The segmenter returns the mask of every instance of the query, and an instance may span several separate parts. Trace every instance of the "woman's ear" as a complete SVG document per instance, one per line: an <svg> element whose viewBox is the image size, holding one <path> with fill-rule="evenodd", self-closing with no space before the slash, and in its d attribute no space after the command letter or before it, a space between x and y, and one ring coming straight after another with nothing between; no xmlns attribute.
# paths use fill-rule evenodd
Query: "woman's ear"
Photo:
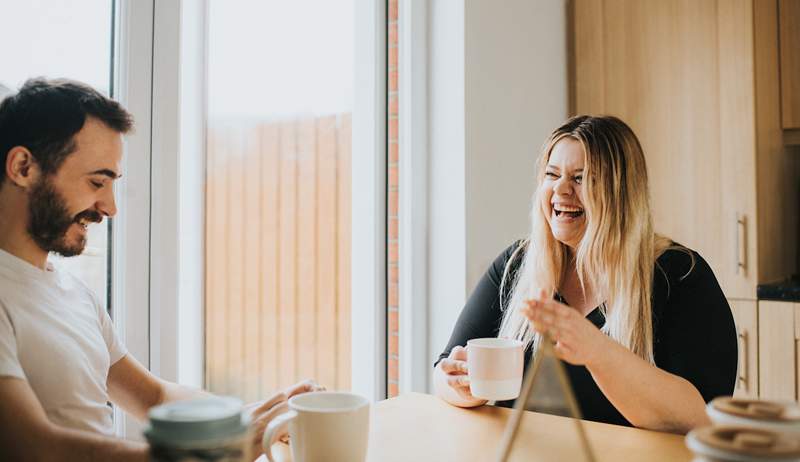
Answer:
<svg viewBox="0 0 800 462"><path fill-rule="evenodd" d="M15 146L9 150L6 158L5 169L5 175L12 183L22 188L29 188L38 181L40 174L39 166L32 154L28 149L22 146Z"/></svg>

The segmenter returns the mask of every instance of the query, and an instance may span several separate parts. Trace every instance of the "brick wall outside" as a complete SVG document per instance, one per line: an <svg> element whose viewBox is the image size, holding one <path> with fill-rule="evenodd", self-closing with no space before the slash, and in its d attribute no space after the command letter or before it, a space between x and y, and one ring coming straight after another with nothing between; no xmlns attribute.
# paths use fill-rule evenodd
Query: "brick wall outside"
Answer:
<svg viewBox="0 0 800 462"><path fill-rule="evenodd" d="M387 380L388 387L387 394L390 398L398 395L399 377L399 274L399 264L398 245L399 239L398 218L399 200L398 196L399 180L398 117L398 0L388 0L388 38L387 42L388 70L388 170L388 204L387 208L388 248L387 262L388 266L388 298L387 302L388 310Z"/></svg>

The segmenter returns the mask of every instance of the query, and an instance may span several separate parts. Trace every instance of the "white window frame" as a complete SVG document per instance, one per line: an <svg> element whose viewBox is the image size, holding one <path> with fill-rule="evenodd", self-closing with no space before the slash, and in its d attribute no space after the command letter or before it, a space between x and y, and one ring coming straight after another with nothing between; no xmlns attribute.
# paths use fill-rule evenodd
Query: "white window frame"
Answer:
<svg viewBox="0 0 800 462"><path fill-rule="evenodd" d="M387 88L386 37L387 33L386 4L385 0L360 0L355 2L355 86L353 119L352 168L352 194L351 317L352 321L351 382L352 391L375 401L385 399L387 392L386 348L387 276L386 178L387 164Z"/></svg>
<svg viewBox="0 0 800 462"><path fill-rule="evenodd" d="M123 160L123 178L118 187L119 213L114 222L112 244L112 305L118 330L130 353L155 374L167 380L200 388L203 384L203 247L205 107L205 32L206 2L202 0L187 2L156 2L152 0L120 0L117 5L116 96L135 117L135 132L126 137L126 153ZM117 434L139 438L141 425L117 410Z"/></svg>
<svg viewBox="0 0 800 462"><path fill-rule="evenodd" d="M135 132L125 137L125 152L122 163L123 178L117 182L116 189L118 212L112 224L111 294L112 308L117 331L130 353L148 368L150 363L149 329L150 253L150 161L152 94L152 35L153 0L118 0L115 6L115 76L114 95L133 115L135 122ZM140 433L141 425L116 407L114 420L117 435L134 437Z"/></svg>
<svg viewBox="0 0 800 462"><path fill-rule="evenodd" d="M204 253L206 101L206 60L205 45L207 4L205 0L157 1L154 9L153 86L151 185L151 209L150 370L164 379L199 388L203 386L204 340Z"/></svg>
<svg viewBox="0 0 800 462"><path fill-rule="evenodd" d="M427 277L428 255L428 165L428 113L427 88L428 0L402 0L399 5L398 32L399 62L399 180L399 244L400 278L399 307L400 393L413 392L428 392L429 375L432 371L433 358L428 355L428 296Z"/></svg>
<svg viewBox="0 0 800 462"><path fill-rule="evenodd" d="M112 245L112 307L118 332L132 355L157 375L165 379L199 387L203 386L204 343L203 308L204 191L205 177L207 0L189 1L116 0L115 97L135 116L135 132L127 136L122 178L117 187L119 212L113 223ZM386 396L386 3L380 0L359 0L355 8L355 95L353 121L352 190L352 390L376 401ZM133 438L140 437L141 425L116 410L117 434Z"/></svg>

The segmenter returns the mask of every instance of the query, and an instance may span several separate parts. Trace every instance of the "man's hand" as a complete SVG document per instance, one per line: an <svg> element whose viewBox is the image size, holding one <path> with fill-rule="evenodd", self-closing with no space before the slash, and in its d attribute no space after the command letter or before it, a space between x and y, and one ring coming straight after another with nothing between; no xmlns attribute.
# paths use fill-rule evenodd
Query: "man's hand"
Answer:
<svg viewBox="0 0 800 462"><path fill-rule="evenodd" d="M255 458L259 457L263 452L262 443L263 434L269 422L277 416L288 410L287 401L292 397L302 393L325 390L324 388L311 380L304 380L293 385L282 391L276 393L266 400L258 402L251 403L245 406L244 412L250 414L252 421L253 435L251 453ZM286 435L282 435L281 438L286 442Z"/></svg>

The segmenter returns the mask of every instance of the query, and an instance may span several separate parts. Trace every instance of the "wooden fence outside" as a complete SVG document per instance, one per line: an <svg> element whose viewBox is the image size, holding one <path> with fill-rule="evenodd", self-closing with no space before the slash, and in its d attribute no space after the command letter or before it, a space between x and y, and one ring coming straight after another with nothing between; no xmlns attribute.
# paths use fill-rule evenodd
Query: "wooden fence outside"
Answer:
<svg viewBox="0 0 800 462"><path fill-rule="evenodd" d="M244 124L222 121L210 123L207 150L206 221L206 343L206 385L212 392L237 396L246 400L258 399L303 378L314 378L329 389L350 389L350 369L351 115L344 114L312 119Z"/></svg>

